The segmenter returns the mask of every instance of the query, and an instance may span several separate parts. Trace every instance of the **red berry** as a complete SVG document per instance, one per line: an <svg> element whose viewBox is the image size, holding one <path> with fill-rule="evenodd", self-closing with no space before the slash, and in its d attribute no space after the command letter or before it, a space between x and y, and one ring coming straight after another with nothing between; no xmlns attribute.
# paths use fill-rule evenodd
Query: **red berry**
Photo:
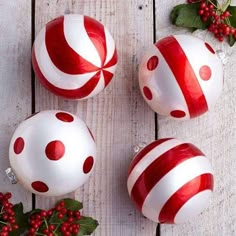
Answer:
<svg viewBox="0 0 236 236"><path fill-rule="evenodd" d="M198 15L200 15L200 16L204 14L204 11L202 9L198 11Z"/></svg>
<svg viewBox="0 0 236 236"><path fill-rule="evenodd" d="M61 213L65 215L67 213L67 209L66 208L62 208L60 212Z"/></svg>
<svg viewBox="0 0 236 236"><path fill-rule="evenodd" d="M72 232L74 234L78 234L79 229L78 231L78 229L73 229Z"/></svg>
<svg viewBox="0 0 236 236"><path fill-rule="evenodd" d="M68 223L71 223L75 220L71 217L69 217L67 220Z"/></svg>
<svg viewBox="0 0 236 236"><path fill-rule="evenodd" d="M204 17L206 16L202 17L202 21L205 22L208 20L208 17Z"/></svg>
<svg viewBox="0 0 236 236"><path fill-rule="evenodd" d="M13 196L12 195L10 192L7 192L4 196L4 198L9 199Z"/></svg>
<svg viewBox="0 0 236 236"><path fill-rule="evenodd" d="M19 227L19 226L15 224L12 226L14 230L18 229Z"/></svg>
<svg viewBox="0 0 236 236"><path fill-rule="evenodd" d="M202 9L206 8L206 3L204 2L200 4L200 8Z"/></svg>
<svg viewBox="0 0 236 236"><path fill-rule="evenodd" d="M210 4L208 5L209 9L214 9L214 5Z"/></svg>
<svg viewBox="0 0 236 236"><path fill-rule="evenodd" d="M57 217L60 219L61 219L65 216L63 214L59 213Z"/></svg>
<svg viewBox="0 0 236 236"><path fill-rule="evenodd" d="M52 231L55 229L55 226L51 224L48 226L48 228L51 232Z"/></svg>
<svg viewBox="0 0 236 236"><path fill-rule="evenodd" d="M66 202L63 201L59 202L59 205L62 207L66 206L65 205L65 203Z"/></svg>
<svg viewBox="0 0 236 236"><path fill-rule="evenodd" d="M45 211L41 211L40 214L41 217L46 217L47 216L47 212Z"/></svg>
<svg viewBox="0 0 236 236"><path fill-rule="evenodd" d="M56 208L56 211L60 211L62 208L59 204Z"/></svg>
<svg viewBox="0 0 236 236"><path fill-rule="evenodd" d="M51 216L53 214L53 210L49 210L47 213L47 216Z"/></svg>

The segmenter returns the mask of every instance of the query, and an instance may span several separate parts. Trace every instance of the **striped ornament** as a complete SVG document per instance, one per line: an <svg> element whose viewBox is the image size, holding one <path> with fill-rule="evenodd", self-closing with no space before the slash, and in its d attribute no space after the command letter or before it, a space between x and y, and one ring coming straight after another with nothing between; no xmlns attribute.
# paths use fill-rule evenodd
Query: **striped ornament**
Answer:
<svg viewBox="0 0 236 236"><path fill-rule="evenodd" d="M209 200L212 194L213 188L213 177L211 165L203 153L196 147L190 143L186 143L174 138L168 138L155 141L143 148L135 157L131 163L128 174L127 186L130 198L143 215L153 221L163 223L176 224L185 222L197 215L209 204Z"/></svg>
<svg viewBox="0 0 236 236"><path fill-rule="evenodd" d="M221 61L211 46L202 40L192 36L186 35L175 35L166 37L157 42L145 55L139 67L139 82L141 91L144 98L151 108L156 112L162 115L171 117L175 119L190 119L201 115L211 109L214 105L222 90L223 84L223 69Z"/></svg>
<svg viewBox="0 0 236 236"><path fill-rule="evenodd" d="M101 23L90 17L76 14L68 14L57 18L51 21L40 31L35 40L32 51L32 62L35 73L38 78L45 87L55 94L70 99L83 99L91 97L97 94L107 86L111 80L115 71L117 63L117 54L114 40L109 32Z"/></svg>

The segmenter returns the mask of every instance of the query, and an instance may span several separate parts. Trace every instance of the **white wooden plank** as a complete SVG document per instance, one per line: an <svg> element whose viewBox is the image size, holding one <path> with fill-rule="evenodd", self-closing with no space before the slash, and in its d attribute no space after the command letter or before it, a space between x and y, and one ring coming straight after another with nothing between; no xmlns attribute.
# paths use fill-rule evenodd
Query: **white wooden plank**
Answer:
<svg viewBox="0 0 236 236"><path fill-rule="evenodd" d="M230 56L229 63L224 67L225 76L224 91L217 103L214 110L198 118L188 121L172 121L168 118L158 117L158 137L167 137L174 136L191 142L198 146L209 158L212 164L215 175L215 188L213 197L209 207L201 215L190 222L183 225L173 226L161 225L161 235L189 235L193 236L202 235L236 235L236 209L235 205L236 199L236 174L235 170L236 164L235 160L236 142L235 132L236 126L236 107L236 97L235 93L236 85L234 82L235 66L236 61L233 55L236 51L235 47L231 48L225 43L222 44L215 40L208 32L196 31L195 35L211 43L217 50L220 49L226 52ZM166 2L156 1L156 30L157 40L170 34L190 33L186 30L172 26L169 20L169 15L172 8L177 4L183 3L183 1L172 1L170 0Z"/></svg>
<svg viewBox="0 0 236 236"><path fill-rule="evenodd" d="M23 189L19 184L13 185L9 182L5 174L5 169L9 167L8 153L10 140L13 133L19 123L31 114L31 65L30 61L31 39L31 4L28 0L12 1L6 1L0 0L0 13L1 11L0 26L1 31L0 38L0 53L1 57L0 68L0 79L1 83L0 90L0 108L1 112L0 133L0 167L1 165L0 176L1 180L0 187L1 192L12 192L14 202L18 202L22 201L27 210L31 209L32 205L32 194Z"/></svg>
<svg viewBox="0 0 236 236"><path fill-rule="evenodd" d="M36 33L49 20L59 15L70 12L90 15L105 24L114 37L117 43L119 58L119 64L116 75L111 84L101 93L97 96L86 101L75 102L71 101L66 101L51 94L47 91L37 82L36 87L36 110L56 108L64 109L75 113L84 119L93 132L98 145L98 156L95 170L88 182L75 193L76 198L82 200L84 204L84 213L93 216L99 221L100 225L95 234L104 236L107 235L117 236L124 235L131 236L154 235L156 224L145 219L134 207L128 197L126 186L126 181L128 166L133 156L132 147L140 141L149 142L155 138L154 114L146 105L139 91L137 77L137 69L139 60L144 52L145 48L153 41L153 6L151 0L142 1L138 0L127 1L123 0L119 1L112 0L84 1L47 1L38 0L36 3ZM56 199L53 198L43 198L37 197L37 206L50 207Z"/></svg>

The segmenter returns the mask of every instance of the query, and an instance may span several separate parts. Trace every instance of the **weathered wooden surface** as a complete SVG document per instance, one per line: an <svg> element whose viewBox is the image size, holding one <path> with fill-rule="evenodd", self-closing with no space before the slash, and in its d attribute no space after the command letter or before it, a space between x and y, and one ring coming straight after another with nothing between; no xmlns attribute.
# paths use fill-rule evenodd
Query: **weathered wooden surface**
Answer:
<svg viewBox="0 0 236 236"><path fill-rule="evenodd" d="M172 226L161 225L161 235L189 235L193 236L206 235L229 236L236 235L236 174L235 170L236 166L235 156L236 146L236 139L235 135L236 127L236 96L235 91L236 87L235 78L234 79L236 58L235 59L236 47L230 48L227 43L218 43L209 33L197 31L193 34L207 41L214 45L215 49L224 51L230 58L228 63L224 68L224 90L214 109L201 117L188 121L177 122L163 117L158 117L158 135L160 138L173 136L193 143L199 147L209 158L212 164L215 176L215 181L214 194L209 207L198 217L193 221L184 225ZM169 18L169 13L173 7L177 4L183 3L183 1L179 0L177 1L168 1L168 5L165 1L156 1L156 33L157 39L172 34L177 34L184 33L191 34L187 31L170 25Z"/></svg>
<svg viewBox="0 0 236 236"><path fill-rule="evenodd" d="M13 201L18 202L23 201L25 204L25 208L29 210L32 206L32 194L26 191L20 185L13 185L9 182L5 173L5 169L9 167L8 152L9 144L14 131L18 124L29 115L31 114L31 64L30 60L31 44L31 4L28 0L12 1L8 1L0 0L0 10L1 14L0 21L0 27L1 31L0 38L0 53L1 57L0 68L0 79L1 83L0 88L0 107L1 113L0 130L0 164L1 168L0 173L0 191L3 192L10 191L13 195Z"/></svg>
<svg viewBox="0 0 236 236"><path fill-rule="evenodd" d="M35 0L35 9L31 9L31 1L22 0L14 1L6 1L0 0L0 10L1 14L0 23L1 32L0 37L0 51L2 58L0 65L0 77L1 81L0 92L2 115L0 125L0 146L1 158L0 162L1 192L9 191L13 193L15 202L22 201L27 209L31 208L32 202L31 193L27 192L19 185L12 186L7 180L4 170L9 166L8 157L8 148L11 137L17 125L30 114L32 105L36 111L51 109L60 109L75 113L85 121L93 132L97 142L98 154L95 170L87 183L69 196L74 197L84 202L84 214L91 215L99 221L100 225L96 231L95 235L108 236L154 236L156 225L143 217L134 207L128 197L126 186L127 169L133 155L132 147L141 141L149 142L155 138L155 123L154 114L145 103L139 91L137 77L137 68L142 55L152 42L155 30L157 39L171 34L190 33L185 30L171 26L169 20L169 13L173 6L184 1L180 0L156 1L156 30L153 29L153 1L149 0L100 0L96 1L92 0ZM86 14L104 23L113 35L117 45L119 56L119 63L115 77L109 86L96 97L83 101L68 101L55 96L42 87L36 79L35 84L35 93L32 100L31 77L30 50L32 29L31 14L35 20L36 35L44 24L55 17L65 13L77 13ZM158 117L158 137L164 137L175 136L192 142L205 152L212 164L215 174L215 191L210 207L192 222L177 226L161 225L161 235L176 236L188 235L195 236L231 236L236 235L236 163L233 158L236 151L236 123L235 119L236 101L234 76L235 72L235 60L236 47L230 49L227 44L220 44L213 40L211 36L205 32L194 32L200 37L215 44L216 49L222 49L231 57L225 68L225 78L224 91L214 110L199 118L190 121L176 122L163 117ZM58 198L45 198L36 196L36 207L50 208Z"/></svg>
<svg viewBox="0 0 236 236"><path fill-rule="evenodd" d="M59 15L66 13L76 13L85 14L95 18L105 24L112 34L117 44L119 59L119 63L115 77L109 86L97 96L86 101L66 101L53 95L47 91L37 82L36 85L36 110L55 109L63 109L75 113L83 119L91 129L94 134L97 143L98 153L96 167L89 181L75 193L76 198L84 202L84 213L93 216L99 221L100 225L96 231L95 235L110 236L114 236L125 235L129 236L146 235L154 235L155 228L155 224L143 218L138 211L136 211L128 197L126 186L127 170L133 155L132 149L134 145L143 140L148 142L154 139L155 135L154 120L154 114L145 104L140 94L137 81L137 69L139 60L141 57L147 44L153 41L152 11L153 9L152 1L127 1L103 0L95 1L48 1L37 0L35 9L36 34L44 24L51 19ZM36 199L36 206L45 207L49 207L56 200L38 197Z"/></svg>

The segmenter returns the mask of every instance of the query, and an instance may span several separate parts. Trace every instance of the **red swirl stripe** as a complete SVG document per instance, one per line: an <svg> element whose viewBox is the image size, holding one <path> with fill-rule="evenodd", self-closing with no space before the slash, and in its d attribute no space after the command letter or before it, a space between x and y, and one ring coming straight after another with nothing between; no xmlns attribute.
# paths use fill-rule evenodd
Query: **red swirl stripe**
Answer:
<svg viewBox="0 0 236 236"><path fill-rule="evenodd" d="M159 41L154 45L158 48L165 59L175 77L176 80L185 98L191 118L196 117L204 113L208 110L208 107L206 99L197 78L190 63L181 46L178 42L173 36L169 36Z"/></svg>
<svg viewBox="0 0 236 236"><path fill-rule="evenodd" d="M105 34L104 27L101 23L94 19L90 17L86 16L84 16L84 26L89 37L92 42L97 50L101 59L101 68L104 64L106 59L107 54L106 43L106 38Z"/></svg>
<svg viewBox="0 0 236 236"><path fill-rule="evenodd" d="M98 83L100 78L101 71L99 71L86 83L81 87L77 89L73 89L69 90L58 88L48 81L42 73L38 65L35 55L35 50L33 46L32 55L32 64L35 72L38 76L42 84L48 89L58 95L64 97L72 99L80 99L86 97L94 90Z"/></svg>
<svg viewBox="0 0 236 236"><path fill-rule="evenodd" d="M143 173L139 177L135 183L131 192L131 198L134 202L137 208L141 210L144 202L147 196L152 189L167 173L180 164L185 161L194 157L199 156L204 156L204 154L196 147L189 143L184 143L173 148L161 155L145 169ZM142 187L145 186L145 188Z"/></svg>
<svg viewBox="0 0 236 236"><path fill-rule="evenodd" d="M48 23L46 26L46 31L45 40L47 51L51 60L58 69L65 73L71 74L73 75L78 74L82 74L97 71L99 68L88 61L82 57L70 47L66 40L64 33L64 18L65 17L61 16Z"/></svg>
<svg viewBox="0 0 236 236"><path fill-rule="evenodd" d="M103 68L108 68L113 66L117 63L118 59L117 51L116 48L112 57L109 62L105 65L104 66Z"/></svg>
<svg viewBox="0 0 236 236"><path fill-rule="evenodd" d="M109 84L112 79L113 75L111 72L103 70L102 72L104 77L105 87Z"/></svg>
<svg viewBox="0 0 236 236"><path fill-rule="evenodd" d="M134 168L139 162L142 159L146 156L146 154L150 152L150 151L158 146L163 143L169 140L174 139L172 138L167 138L163 139L160 139L155 141L151 143L146 147L141 150L135 157L133 161L132 161L128 171L128 176L131 173Z"/></svg>
<svg viewBox="0 0 236 236"><path fill-rule="evenodd" d="M170 197L163 207L159 215L159 222L164 223L174 223L174 219L177 213L185 203L189 200L195 195L205 190L209 190L213 191L213 187L214 183L213 176L212 174L207 173L199 176L193 179L184 185Z"/></svg>

